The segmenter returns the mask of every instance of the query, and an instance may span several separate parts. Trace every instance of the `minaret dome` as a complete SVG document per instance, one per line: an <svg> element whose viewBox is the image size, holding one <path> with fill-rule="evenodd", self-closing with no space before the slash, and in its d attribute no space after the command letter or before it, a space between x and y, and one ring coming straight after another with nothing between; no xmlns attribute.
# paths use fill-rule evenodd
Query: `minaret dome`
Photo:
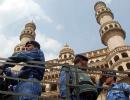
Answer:
<svg viewBox="0 0 130 100"><path fill-rule="evenodd" d="M34 29L35 31L36 27L36 26L34 22L33 21L28 23L25 25L25 28L30 27Z"/></svg>
<svg viewBox="0 0 130 100"><path fill-rule="evenodd" d="M69 58L74 57L74 50L71 48L70 48L68 44L65 44L63 48L64 49L61 49L59 56L60 59L65 59Z"/></svg>
<svg viewBox="0 0 130 100"><path fill-rule="evenodd" d="M101 1L100 1L96 3L94 7L95 13L96 15L96 19L99 25L101 25L100 32L99 30L101 38L103 44L107 46L108 46L109 50L112 50L116 48L117 47L126 45L125 44L125 40L124 42L125 37L125 33L121 26L118 22L114 20L114 16L111 10L107 7L105 3Z"/></svg>
<svg viewBox="0 0 130 100"><path fill-rule="evenodd" d="M107 22L112 20L113 19L114 19L113 13L111 11L106 5L104 2L100 1L96 3L94 7L95 13L96 11L95 17L96 15L96 19L99 25L100 23L101 25Z"/></svg>

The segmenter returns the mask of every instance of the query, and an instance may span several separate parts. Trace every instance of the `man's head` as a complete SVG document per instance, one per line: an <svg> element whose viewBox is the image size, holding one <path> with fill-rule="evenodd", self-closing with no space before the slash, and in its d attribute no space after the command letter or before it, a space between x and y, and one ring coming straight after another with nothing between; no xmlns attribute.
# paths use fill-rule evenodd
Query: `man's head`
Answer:
<svg viewBox="0 0 130 100"><path fill-rule="evenodd" d="M26 46L28 51L29 51L33 49L34 48L40 49L40 44L38 42L34 41L29 41L25 44L25 48Z"/></svg>
<svg viewBox="0 0 130 100"><path fill-rule="evenodd" d="M116 73L114 72L108 72L110 71L106 72L107 76L106 74L106 79L105 83L108 85L110 85L115 82L116 82Z"/></svg>
<svg viewBox="0 0 130 100"><path fill-rule="evenodd" d="M83 67L87 66L88 60L88 58L82 55L79 54L75 56L74 63L75 65L79 65L79 66Z"/></svg>

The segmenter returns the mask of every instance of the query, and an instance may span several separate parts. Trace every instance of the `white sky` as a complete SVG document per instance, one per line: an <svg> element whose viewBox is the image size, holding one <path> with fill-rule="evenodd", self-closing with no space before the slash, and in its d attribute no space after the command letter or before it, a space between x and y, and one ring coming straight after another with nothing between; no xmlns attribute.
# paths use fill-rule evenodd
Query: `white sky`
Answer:
<svg viewBox="0 0 130 100"><path fill-rule="evenodd" d="M20 43L19 38L21 32L24 28L25 24L33 20L36 25L37 28L36 33L37 34L36 39L40 43L45 54L46 60L52 59L58 57L59 52L66 42L67 43L75 50L75 53L79 53L98 49L102 48L106 48L105 47L101 42L99 31L100 26L97 23L95 18L94 5L98 0L0 0L0 49L1 47L0 57L6 57L10 56L13 52L14 47L19 43ZM130 24L128 20L130 19L130 15L129 10L130 8L129 3L130 5L130 0L118 0L101 0L107 3L107 6L111 9L114 14L115 18L115 20L119 21L123 28L126 32L126 37L127 35L126 42L128 44L130 44L130 39L129 41L130 33L129 35L130 29Z"/></svg>

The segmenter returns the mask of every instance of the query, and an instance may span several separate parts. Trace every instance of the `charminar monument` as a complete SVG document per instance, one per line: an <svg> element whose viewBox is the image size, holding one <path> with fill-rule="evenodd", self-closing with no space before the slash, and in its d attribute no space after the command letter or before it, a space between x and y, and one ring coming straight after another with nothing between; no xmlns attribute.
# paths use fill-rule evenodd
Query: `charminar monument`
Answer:
<svg viewBox="0 0 130 100"><path fill-rule="evenodd" d="M128 46L125 42L125 38L126 34L124 30L122 28L118 21L115 21L114 16L111 10L107 7L105 3L101 1L100 1L96 3L94 7L95 12L95 16L98 24L100 25L99 34L101 38L102 43L106 46L108 47L106 48L98 49L90 52L84 51L80 53L82 54L89 58L88 64L90 67L104 69L108 69L120 71L130 71L130 46ZM43 95L47 97L54 96L54 97L58 96L58 90L59 92L58 85L55 83L58 81L59 75L60 70L61 66L56 66L46 65L46 67L53 67L56 69L46 69L45 75L44 76L44 80L49 82L44 84L43 85ZM25 46L24 46L26 42L31 40L35 40L36 35L35 30L36 30L36 26L34 22L31 22L26 24L24 29L21 33L20 38L21 43L14 47L14 52L19 52L23 50L26 50ZM73 49L68 46L70 45L66 44L65 44L62 50L60 50L58 57L54 59L45 62L48 63L53 63L62 64L67 63L71 65L73 65L73 61L74 57L75 54ZM99 76L99 74L90 74L94 79L96 81L98 80ZM124 81L129 83L130 85L130 80L126 78L119 78L118 81ZM119 74L117 75L123 76L123 74ZM98 99L100 100L104 100L103 97L102 99Z"/></svg>

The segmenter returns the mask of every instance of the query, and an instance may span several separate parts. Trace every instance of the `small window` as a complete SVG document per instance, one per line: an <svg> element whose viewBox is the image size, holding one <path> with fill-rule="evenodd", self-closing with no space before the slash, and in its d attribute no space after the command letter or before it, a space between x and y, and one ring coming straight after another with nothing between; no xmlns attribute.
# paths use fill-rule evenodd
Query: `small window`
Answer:
<svg viewBox="0 0 130 100"><path fill-rule="evenodd" d="M64 59L68 58L66 57L68 56L64 55Z"/></svg>
<svg viewBox="0 0 130 100"><path fill-rule="evenodd" d="M22 48L22 51L25 51L25 48Z"/></svg>
<svg viewBox="0 0 130 100"><path fill-rule="evenodd" d="M104 67L102 64L101 66L102 70Z"/></svg>
<svg viewBox="0 0 130 100"><path fill-rule="evenodd" d="M51 84L51 91L53 91L57 90L57 85L55 84Z"/></svg>
<svg viewBox="0 0 130 100"><path fill-rule="evenodd" d="M44 79L45 81L47 78L47 76L45 76Z"/></svg>
<svg viewBox="0 0 130 100"><path fill-rule="evenodd" d="M114 58L115 62L119 60L119 56L117 54Z"/></svg>
<svg viewBox="0 0 130 100"><path fill-rule="evenodd" d="M105 64L105 68L109 68L108 64Z"/></svg>
<svg viewBox="0 0 130 100"><path fill-rule="evenodd" d="M108 63L111 65L113 65L113 62L111 61Z"/></svg>
<svg viewBox="0 0 130 100"><path fill-rule="evenodd" d="M98 65L97 68L100 68Z"/></svg>
<svg viewBox="0 0 130 100"><path fill-rule="evenodd" d="M19 49L21 48L17 48L17 51L21 50Z"/></svg>
<svg viewBox="0 0 130 100"><path fill-rule="evenodd" d="M121 54L123 58L128 57L128 54L127 53L123 53Z"/></svg>
<svg viewBox="0 0 130 100"><path fill-rule="evenodd" d="M55 77L58 78L58 74L56 74Z"/></svg>
<svg viewBox="0 0 130 100"><path fill-rule="evenodd" d="M118 27L117 23L116 25L115 23L115 27Z"/></svg>
<svg viewBox="0 0 130 100"><path fill-rule="evenodd" d="M48 79L51 79L50 75L49 77L48 75Z"/></svg>
<svg viewBox="0 0 130 100"><path fill-rule="evenodd" d="M102 9L102 11L105 11L105 9Z"/></svg>
<svg viewBox="0 0 130 100"><path fill-rule="evenodd" d="M104 33L103 29L102 31L102 35Z"/></svg>
<svg viewBox="0 0 130 100"><path fill-rule="evenodd" d="M119 66L118 69L120 71L124 71L123 67L121 66Z"/></svg>
<svg viewBox="0 0 130 100"><path fill-rule="evenodd" d="M52 75L52 78L54 78L54 75Z"/></svg>
<svg viewBox="0 0 130 100"><path fill-rule="evenodd" d="M127 69L130 69L130 63L127 63L126 65Z"/></svg>
<svg viewBox="0 0 130 100"><path fill-rule="evenodd" d="M97 12L100 13L100 11Z"/></svg>
<svg viewBox="0 0 130 100"><path fill-rule="evenodd" d="M46 86L44 84L42 87L42 92L46 92L45 91Z"/></svg>
<svg viewBox="0 0 130 100"><path fill-rule="evenodd" d="M104 29L107 30L108 30L108 27L106 25Z"/></svg>
<svg viewBox="0 0 130 100"><path fill-rule="evenodd" d="M112 28L113 28L113 25L110 24L109 27Z"/></svg>
<svg viewBox="0 0 130 100"><path fill-rule="evenodd" d="M99 60L96 60L96 62L99 62Z"/></svg>
<svg viewBox="0 0 130 100"><path fill-rule="evenodd" d="M90 63L94 63L94 61L90 61Z"/></svg>

